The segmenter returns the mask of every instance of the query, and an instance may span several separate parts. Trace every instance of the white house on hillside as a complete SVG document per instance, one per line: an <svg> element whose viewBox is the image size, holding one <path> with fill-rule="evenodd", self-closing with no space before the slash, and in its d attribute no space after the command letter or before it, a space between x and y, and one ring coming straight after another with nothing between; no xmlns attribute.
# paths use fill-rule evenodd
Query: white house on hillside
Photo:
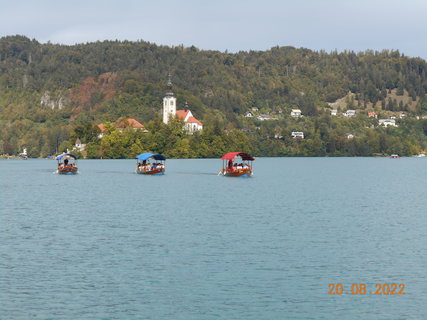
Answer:
<svg viewBox="0 0 427 320"><path fill-rule="evenodd" d="M291 134L292 138L297 138L304 139L304 133L302 132L292 132Z"/></svg>
<svg viewBox="0 0 427 320"><path fill-rule="evenodd" d="M298 118L302 116L301 110L299 109L292 109L291 112L291 117Z"/></svg>
<svg viewBox="0 0 427 320"><path fill-rule="evenodd" d="M331 109L331 116L337 116L337 111L338 113L337 109Z"/></svg>
<svg viewBox="0 0 427 320"><path fill-rule="evenodd" d="M296 117L297 118L302 116L302 113L300 109L292 109L291 111L291 115L292 117Z"/></svg>
<svg viewBox="0 0 427 320"><path fill-rule="evenodd" d="M349 117L354 117L356 115L356 111L354 110L348 110L344 113L343 114L344 116Z"/></svg>
<svg viewBox="0 0 427 320"><path fill-rule="evenodd" d="M267 120L273 120L273 117L269 115L265 114L260 114L257 118L262 121Z"/></svg>
<svg viewBox="0 0 427 320"><path fill-rule="evenodd" d="M396 122L394 119L379 119L379 125L386 126L384 127L392 126L397 127Z"/></svg>

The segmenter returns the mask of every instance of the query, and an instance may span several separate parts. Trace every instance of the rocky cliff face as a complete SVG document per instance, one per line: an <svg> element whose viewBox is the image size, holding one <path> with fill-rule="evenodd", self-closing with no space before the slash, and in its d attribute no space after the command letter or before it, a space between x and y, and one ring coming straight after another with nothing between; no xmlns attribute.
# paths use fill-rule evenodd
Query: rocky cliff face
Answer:
<svg viewBox="0 0 427 320"><path fill-rule="evenodd" d="M100 75L97 80L91 77L86 79L75 89L71 90L66 93L62 92L55 92L45 91L40 99L40 106L45 108L56 109L62 109L65 107L72 105L83 110L92 107L95 103L112 98L116 92L117 74L110 72Z"/></svg>
<svg viewBox="0 0 427 320"><path fill-rule="evenodd" d="M69 102L67 98L61 93L52 93L48 91L45 91L43 95L42 95L40 99L40 103L41 107L53 109L62 109L68 105L69 105Z"/></svg>
<svg viewBox="0 0 427 320"><path fill-rule="evenodd" d="M115 95L116 91L117 74L112 72L108 72L101 75L96 80L92 77L85 79L81 85L76 89L71 91L70 98L75 105L85 108L90 107L99 102L105 100L111 99Z"/></svg>

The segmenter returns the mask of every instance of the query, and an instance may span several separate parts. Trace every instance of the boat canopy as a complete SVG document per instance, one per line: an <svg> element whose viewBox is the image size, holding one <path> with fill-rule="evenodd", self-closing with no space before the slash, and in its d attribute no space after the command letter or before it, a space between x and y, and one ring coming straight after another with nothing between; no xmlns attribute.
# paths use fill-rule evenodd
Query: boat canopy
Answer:
<svg viewBox="0 0 427 320"><path fill-rule="evenodd" d="M136 159L141 160L148 160L150 158L154 158L156 160L166 160L166 159L163 155L159 154L147 153L143 153L135 157Z"/></svg>
<svg viewBox="0 0 427 320"><path fill-rule="evenodd" d="M68 159L72 159L77 160L77 157L74 155L70 153L64 153L66 154L62 154L57 157L56 160Z"/></svg>
<svg viewBox="0 0 427 320"><path fill-rule="evenodd" d="M221 157L221 159L226 160L233 160L234 158L239 156L240 157L244 160L254 161L255 159L247 153L241 152L230 152Z"/></svg>

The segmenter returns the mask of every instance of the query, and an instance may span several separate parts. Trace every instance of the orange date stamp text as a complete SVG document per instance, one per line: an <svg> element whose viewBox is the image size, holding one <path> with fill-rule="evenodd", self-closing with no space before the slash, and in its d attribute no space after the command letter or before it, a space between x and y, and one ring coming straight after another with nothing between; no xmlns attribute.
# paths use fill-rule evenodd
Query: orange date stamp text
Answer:
<svg viewBox="0 0 427 320"><path fill-rule="evenodd" d="M329 289L328 294L333 295L340 295L344 294L361 295L371 294L380 295L402 295L407 294L404 292L405 288L405 284L391 283L377 283L373 285L369 285L365 283L359 283L361 284L354 283L350 285L344 285L340 283L331 283L328 285Z"/></svg>

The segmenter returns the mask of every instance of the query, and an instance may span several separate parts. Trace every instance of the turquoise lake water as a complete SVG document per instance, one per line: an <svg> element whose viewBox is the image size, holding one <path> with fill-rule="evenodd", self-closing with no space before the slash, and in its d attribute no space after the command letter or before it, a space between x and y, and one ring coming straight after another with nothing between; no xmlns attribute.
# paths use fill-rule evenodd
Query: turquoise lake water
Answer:
<svg viewBox="0 0 427 320"><path fill-rule="evenodd" d="M427 319L427 158L258 158L254 163L254 176L250 178L233 178L217 176L222 160L167 160L166 176L143 176L133 173L135 160L82 160L78 163L81 173L73 177L54 174L56 162L48 160L0 160L0 319L192 319L196 320L225 319ZM376 284L405 284L405 295L374 295ZM367 284L367 295L352 295L351 284ZM343 295L328 295L330 283L344 285Z"/></svg>

